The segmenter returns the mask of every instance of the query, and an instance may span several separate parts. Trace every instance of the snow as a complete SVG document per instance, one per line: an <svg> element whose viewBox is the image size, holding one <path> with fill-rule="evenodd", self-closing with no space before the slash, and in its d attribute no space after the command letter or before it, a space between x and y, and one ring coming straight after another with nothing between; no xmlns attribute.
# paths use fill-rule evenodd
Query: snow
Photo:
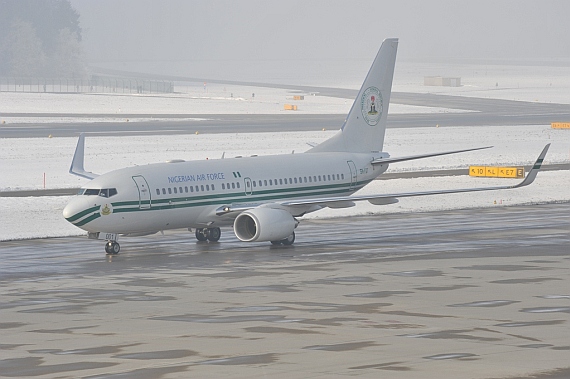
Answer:
<svg viewBox="0 0 570 379"><path fill-rule="evenodd" d="M196 118L189 116L185 118L169 118L168 115L189 115L250 114L277 114L293 112L284 110L285 104L297 104L296 114L347 114L352 104L352 100L346 99L306 95L303 100L293 100L293 95L285 90L264 88L238 87L243 97L229 92L220 86L203 93L139 94L77 94L0 92L0 113L26 113L31 115L24 117L2 117L0 123L11 124L32 123L99 122L111 122L162 121L174 119L178 121L191 121ZM390 114L415 113L449 113L468 112L465 110L396 104L390 104ZM33 114L53 114L53 117L38 117ZM153 115L153 117L133 117L134 114ZM57 117L58 112L68 115L68 117ZM244 92L248 90L249 96L245 96ZM102 114L107 117L94 117ZM250 97L254 92L256 97Z"/></svg>
<svg viewBox="0 0 570 379"><path fill-rule="evenodd" d="M521 101L549 103L570 104L570 77L568 67L543 66L537 65L531 66L456 64L435 64L399 63L396 68L393 91L440 94L446 95L487 98ZM460 77L462 87L423 86L424 76Z"/></svg>
<svg viewBox="0 0 570 379"><path fill-rule="evenodd" d="M145 95L127 94L74 94L0 93L0 113L52 113L54 117L1 117L0 125L18 123L25 128L25 123L104 122L126 120L126 114L153 114L152 121L170 120L170 114L183 115L189 124L196 118L191 115L242 114L275 114L284 112L284 103L298 104L298 113L317 114L346 114L353 102L349 100L306 95L304 101L292 101L293 94L285 90L208 84L206 91L200 86L177 88L178 93ZM482 126L473 127L432 127L387 130L384 149L393 156L400 156L492 145L493 149L393 164L388 171L397 172L439 169L466 168L470 165L527 165L533 163L545 143L553 143L544 164L570 163L570 131L551 129L550 125L504 126ZM85 169L101 174L124 166L141 165L174 159L218 159L225 153L226 160L238 155L259 155L300 153L308 149L307 143L319 143L332 136L336 131L224 134L208 134L202 130L193 135L86 137ZM477 65L436 65L398 64L392 90L570 104L570 78L566 68ZM48 138L49 130L47 126L45 138L22 138L0 139L0 191L42 189L45 172L46 188L81 187L87 180L70 175L68 171L77 140L73 138ZM570 201L570 172L566 171L540 172L535 184L516 190L473 193L401 199L399 203L386 206L375 206L362 201L355 207L337 210L325 209L305 217L310 218L340 217L363 214L378 214L398 212L414 212ZM86 233L62 219L62 211L70 196L57 197L0 198L0 240L80 235ZM467 176L382 180L374 181L359 193L395 193L441 189L479 187L516 183L511 179L474 178ZM423 87L423 76L462 76L463 87ZM390 104L390 113L421 113L462 111L445 109ZM129 118L129 122L150 120L148 116ZM335 86L323 79L319 85ZM57 117L57 113L69 114L66 118Z"/></svg>
<svg viewBox="0 0 570 379"><path fill-rule="evenodd" d="M564 163L570 160L570 134L568 130L552 129L547 125L527 126L494 126L437 128L387 129L384 150L395 156L400 156L494 145L494 149L399 163L390 167L390 172L459 168L465 168L470 165L514 165L531 164L546 143L553 142L545 163ZM300 153L310 148L306 143L319 143L334 135L337 131L317 131L311 132L200 134L153 136L87 136L85 151L85 169L97 173L103 173L126 166L142 165L175 159L194 160L220 158L224 152L227 159L236 156L286 154L293 152ZM77 138L46 138L20 138L0 139L0 160L2 164L2 174L0 178L0 191L42 189L44 172L46 176L46 189L80 187L88 180L67 174L77 142Z"/></svg>
<svg viewBox="0 0 570 379"><path fill-rule="evenodd" d="M570 132L562 130L553 130L548 126L520 126L516 127L478 127L391 129L387 130L385 150L396 156L442 151L492 144L497 146L493 149L395 164L390 168L391 172L425 169L464 168L470 165L517 165L533 163L546 142L553 142L545 163L568 163L570 159ZM100 173L135 164L141 165L178 158L189 160L220 158L224 151L226 159L239 155L289 154L293 150L299 153L308 149L306 142L320 142L333 135L334 131L313 132L261 133L110 137L87 137L85 164L87 170ZM326 209L307 216L307 218L339 217L352 215L400 212L421 212L437 210L488 207L561 201L570 201L570 172L566 171L541 172L535 184L517 190L434 196L428 201L424 198L404 198L397 204L385 206L374 206L366 202L359 202L356 207L339 210ZM46 188L80 187L89 181L67 173L76 143L76 138L14 138L0 140L0 160L3 164L0 179L0 191L43 188L43 173L46 172ZM0 240L80 235L85 233L63 219L62 210L70 197L54 197L0 198ZM513 184L513 179L472 178L468 176L383 180L373 182L362 190L361 194L380 193L396 193L435 189L463 188Z"/></svg>

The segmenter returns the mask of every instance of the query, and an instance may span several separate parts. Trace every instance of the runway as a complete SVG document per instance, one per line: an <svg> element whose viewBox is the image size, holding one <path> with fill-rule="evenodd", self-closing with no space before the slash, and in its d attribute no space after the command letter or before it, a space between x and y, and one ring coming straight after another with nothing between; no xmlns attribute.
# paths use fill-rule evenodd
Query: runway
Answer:
<svg viewBox="0 0 570 379"><path fill-rule="evenodd" d="M105 257L102 242L77 237L23 241L1 242L0 279L2 300L0 377L118 378L257 377L306 378L350 376L404 378L561 378L570 376L569 289L570 203L409 214L400 214L303 221L297 230L297 242L291 247L239 243L228 229L219 243L198 243L187 230L123 240L119 256Z"/></svg>
<svg viewBox="0 0 570 379"><path fill-rule="evenodd" d="M330 130L338 130L343 124L346 115L332 114L309 115L289 113L290 114L230 114L222 115L200 114L120 114L122 121L94 122L67 122L0 124L0 138L23 138L44 137L49 134L55 137L73 137L82 132L98 135L110 136L119 135L152 135L210 133L235 133ZM547 125L553 122L570 119L570 107L564 104L542 103L441 95L396 92L392 94L392 103L469 110L470 112L450 113L389 114L387 128L412 128L438 125L442 127L494 125L498 126L529 125ZM0 113L0 117L37 117L66 118L116 119L118 114L33 113L6 113ZM353 100L357 92L350 90L318 87L284 86L265 84L277 88L286 87L292 89L307 91L313 90L321 95L344 97ZM161 121L147 121L125 122L137 118L150 119L160 117Z"/></svg>

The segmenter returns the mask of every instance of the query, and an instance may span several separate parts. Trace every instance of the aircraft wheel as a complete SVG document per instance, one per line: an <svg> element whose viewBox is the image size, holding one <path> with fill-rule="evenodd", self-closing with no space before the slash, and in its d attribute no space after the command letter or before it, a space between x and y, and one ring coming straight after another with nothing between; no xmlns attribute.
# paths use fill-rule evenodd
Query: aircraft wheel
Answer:
<svg viewBox="0 0 570 379"><path fill-rule="evenodd" d="M105 246L105 250L108 255L117 255L120 251L120 244L114 241L108 241Z"/></svg>
<svg viewBox="0 0 570 379"><path fill-rule="evenodd" d="M207 241L208 239L204 229L200 228L198 228L195 233L196 239L199 241Z"/></svg>
<svg viewBox="0 0 570 379"><path fill-rule="evenodd" d="M288 246L292 245L294 243L295 239L295 233L293 232L290 236L286 238L281 241L280 241L283 245Z"/></svg>
<svg viewBox="0 0 570 379"><path fill-rule="evenodd" d="M209 228L207 229L205 234L206 234L208 240L212 242L218 242L221 236L221 232L220 228L216 227L214 228Z"/></svg>

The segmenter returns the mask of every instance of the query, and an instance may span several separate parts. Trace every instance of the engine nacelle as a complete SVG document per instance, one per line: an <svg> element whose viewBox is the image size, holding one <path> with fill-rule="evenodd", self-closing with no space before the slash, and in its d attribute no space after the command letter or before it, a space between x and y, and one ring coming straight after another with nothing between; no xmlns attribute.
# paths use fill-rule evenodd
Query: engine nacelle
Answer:
<svg viewBox="0 0 570 379"><path fill-rule="evenodd" d="M243 212L236 217L234 224L234 232L238 239L245 242L261 241L278 241L284 239L292 234L298 223L289 212L281 209L267 208L256 208Z"/></svg>

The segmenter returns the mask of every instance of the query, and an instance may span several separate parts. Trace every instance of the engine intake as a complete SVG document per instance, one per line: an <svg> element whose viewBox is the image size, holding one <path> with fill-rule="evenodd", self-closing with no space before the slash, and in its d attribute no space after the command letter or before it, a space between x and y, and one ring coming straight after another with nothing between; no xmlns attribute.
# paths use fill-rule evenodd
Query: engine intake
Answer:
<svg viewBox="0 0 570 379"><path fill-rule="evenodd" d="M292 234L298 223L289 212L281 209L267 208L256 208L246 211L238 215L234 222L234 232L237 238L242 241L247 242L260 241L258 242L269 241L276 241L284 239Z"/></svg>

